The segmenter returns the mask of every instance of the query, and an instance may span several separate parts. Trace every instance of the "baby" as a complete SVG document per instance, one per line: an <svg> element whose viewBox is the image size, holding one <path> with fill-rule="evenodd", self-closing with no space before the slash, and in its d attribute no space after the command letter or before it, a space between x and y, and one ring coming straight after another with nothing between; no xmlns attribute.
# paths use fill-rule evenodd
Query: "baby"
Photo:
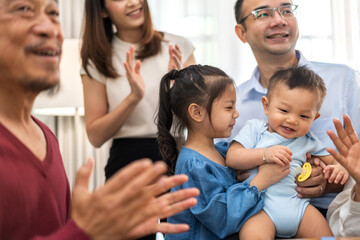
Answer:
<svg viewBox="0 0 360 240"><path fill-rule="evenodd" d="M320 117L319 109L326 94L326 90L323 80L312 71L304 67L299 67L277 71L269 81L268 92L262 99L264 111L267 116L267 122L259 120L249 120L232 142L226 157L226 164L234 169L243 170L251 169L250 179L257 175L257 167L263 164L278 164L282 166L290 164L290 174L275 184L267 188L264 201L265 206L263 210L248 220L240 231L240 239L273 239L275 235L284 238L298 237L298 238L333 235L325 219L317 209L309 204L309 199L301 199L297 197L295 178L301 167L306 161L306 153L319 157L326 165L323 172L337 183L341 180L341 184L345 183L348 177L347 171L335 161L318 138L309 131L314 120Z"/></svg>

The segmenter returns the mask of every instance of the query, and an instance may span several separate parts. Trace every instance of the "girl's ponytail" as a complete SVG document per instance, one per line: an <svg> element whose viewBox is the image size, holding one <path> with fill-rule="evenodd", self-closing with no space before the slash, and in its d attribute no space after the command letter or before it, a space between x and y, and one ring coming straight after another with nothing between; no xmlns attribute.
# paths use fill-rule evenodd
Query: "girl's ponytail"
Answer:
<svg viewBox="0 0 360 240"><path fill-rule="evenodd" d="M168 166L168 172L170 175L174 175L176 161L178 154L177 145L175 140L171 133L171 129L173 124L173 112L171 104L171 90L172 84L178 71L177 70L173 70L162 77L160 84L160 95L159 108L157 118L158 136L158 140L160 151L161 156Z"/></svg>

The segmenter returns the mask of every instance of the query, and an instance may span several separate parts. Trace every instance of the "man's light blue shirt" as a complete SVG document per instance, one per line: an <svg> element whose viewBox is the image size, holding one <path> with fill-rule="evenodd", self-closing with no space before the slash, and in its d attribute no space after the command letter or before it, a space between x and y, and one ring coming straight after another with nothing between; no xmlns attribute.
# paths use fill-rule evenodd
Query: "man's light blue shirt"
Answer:
<svg viewBox="0 0 360 240"><path fill-rule="evenodd" d="M298 66L306 65L310 69L319 75L324 81L327 89L327 93L320 110L321 115L312 125L310 131L316 135L326 146L334 148L335 147L326 132L329 129L336 131L333 124L333 118L338 118L343 124L343 118L344 114L348 114L352 120L356 133L360 135L360 76L358 72L345 65L337 64L314 62L310 62L302 55L300 51L295 51L299 61ZM248 120L254 119L267 120L266 115L264 113L261 98L266 95L267 89L261 86L259 81L260 77L260 73L258 67L256 67L250 80L247 81L238 86L236 90L236 107L239 113L229 141L233 139ZM335 194L323 194L324 197L313 199L312 202L316 207L327 208Z"/></svg>

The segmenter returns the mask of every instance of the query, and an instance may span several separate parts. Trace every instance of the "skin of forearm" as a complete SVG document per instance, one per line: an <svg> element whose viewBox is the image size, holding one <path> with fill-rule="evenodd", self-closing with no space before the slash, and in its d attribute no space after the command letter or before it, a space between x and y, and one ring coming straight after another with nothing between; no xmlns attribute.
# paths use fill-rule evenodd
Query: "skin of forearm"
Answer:
<svg viewBox="0 0 360 240"><path fill-rule="evenodd" d="M262 156L263 154L263 148L255 149L247 149L243 147L239 144L236 145L232 144L227 154L226 160L226 164L232 168L239 170L246 170L251 169L260 165L263 164Z"/></svg>
<svg viewBox="0 0 360 240"><path fill-rule="evenodd" d="M259 176L259 174L257 174L250 182L250 186L254 186L257 187L259 192L263 191L265 189L269 186L264 179L264 178Z"/></svg>
<svg viewBox="0 0 360 240"><path fill-rule="evenodd" d="M112 137L119 131L130 115L136 106L141 100L137 98L130 94L112 111L109 113L87 125L87 128L86 128L89 140L94 147L99 147Z"/></svg>

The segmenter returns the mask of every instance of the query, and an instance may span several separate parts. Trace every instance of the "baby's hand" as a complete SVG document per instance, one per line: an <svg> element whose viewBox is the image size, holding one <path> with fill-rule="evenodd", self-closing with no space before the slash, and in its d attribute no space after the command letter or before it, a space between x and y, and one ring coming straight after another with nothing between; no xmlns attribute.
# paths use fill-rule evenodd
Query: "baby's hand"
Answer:
<svg viewBox="0 0 360 240"><path fill-rule="evenodd" d="M289 164L292 160L291 155L292 157L292 153L291 151L288 147L280 145L274 145L276 146L272 146L265 149L264 152L265 161L268 163L275 163L281 166L284 166Z"/></svg>
<svg viewBox="0 0 360 240"><path fill-rule="evenodd" d="M326 166L324 170L323 170L325 178L328 179L328 182L331 183L333 182L337 184L340 182L341 185L344 185L346 182L349 176L349 174L347 170L339 164L333 164L335 165L330 165Z"/></svg>

